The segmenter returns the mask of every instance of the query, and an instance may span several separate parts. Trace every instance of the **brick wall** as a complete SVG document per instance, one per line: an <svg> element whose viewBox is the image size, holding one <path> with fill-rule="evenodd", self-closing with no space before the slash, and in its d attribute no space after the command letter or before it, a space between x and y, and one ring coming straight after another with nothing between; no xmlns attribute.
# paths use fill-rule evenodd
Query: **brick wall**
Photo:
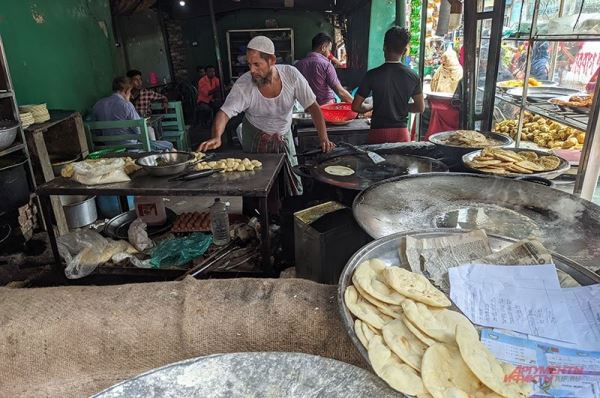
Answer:
<svg viewBox="0 0 600 398"><path fill-rule="evenodd" d="M188 79L189 75L186 65L186 51L184 42L183 31L179 21L170 18L166 13L162 15L164 21L173 69L175 80L180 81Z"/></svg>

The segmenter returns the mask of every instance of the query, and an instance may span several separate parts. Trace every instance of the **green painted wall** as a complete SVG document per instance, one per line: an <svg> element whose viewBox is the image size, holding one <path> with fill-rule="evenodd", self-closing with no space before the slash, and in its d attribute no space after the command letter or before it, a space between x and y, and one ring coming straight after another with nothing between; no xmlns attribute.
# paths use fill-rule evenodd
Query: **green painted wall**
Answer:
<svg viewBox="0 0 600 398"><path fill-rule="evenodd" d="M83 111L91 107L97 99L111 92L111 80L124 68L114 44L108 0L0 0L0 33L3 39L17 99L20 104L47 102L50 109L71 109Z"/></svg>
<svg viewBox="0 0 600 398"><path fill-rule="evenodd" d="M371 69L380 65L384 62L383 45L384 36L386 31L395 24L395 20L396 0L371 0L370 27L369 38L368 61L368 68Z"/></svg>
<svg viewBox="0 0 600 398"><path fill-rule="evenodd" d="M224 73L229 79L226 40L226 30L241 29L264 28L266 19L276 19L280 28L294 28L294 47L296 59L302 59L311 49L311 41L313 36L322 31L333 35L333 28L323 13L297 10L241 10L221 16L217 19L217 23ZM210 19L206 16L181 20L186 48L186 60L191 79L195 77L195 69L197 65L215 64L216 62ZM195 40L199 44L195 47L191 45Z"/></svg>

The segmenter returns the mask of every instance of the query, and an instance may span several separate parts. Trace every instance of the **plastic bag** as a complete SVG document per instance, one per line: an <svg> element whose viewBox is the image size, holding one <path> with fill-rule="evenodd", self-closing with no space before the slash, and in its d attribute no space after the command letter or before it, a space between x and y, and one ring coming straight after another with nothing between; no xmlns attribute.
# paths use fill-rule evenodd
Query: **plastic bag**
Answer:
<svg viewBox="0 0 600 398"><path fill-rule="evenodd" d="M149 238L146 229L148 225L138 218L132 222L128 230L128 240L137 250L142 251L154 247L153 241Z"/></svg>
<svg viewBox="0 0 600 398"><path fill-rule="evenodd" d="M199 233L195 233L185 237L168 240L162 242L152 251L150 263L154 268L161 268L178 267L184 265L197 258L203 255L212 243L212 235Z"/></svg>
<svg viewBox="0 0 600 398"><path fill-rule="evenodd" d="M131 180L125 171L126 161L121 158L115 158L113 159L103 159L92 161L85 161L73 163L73 179L85 185L94 185L111 183L126 182Z"/></svg>
<svg viewBox="0 0 600 398"><path fill-rule="evenodd" d="M66 261L65 276L70 279L75 279L82 278L89 275L100 265L110 261L117 253L134 253L135 249L126 241L117 241L109 240L105 238L97 232L89 229L80 229L62 236L57 239L57 244L60 256Z"/></svg>

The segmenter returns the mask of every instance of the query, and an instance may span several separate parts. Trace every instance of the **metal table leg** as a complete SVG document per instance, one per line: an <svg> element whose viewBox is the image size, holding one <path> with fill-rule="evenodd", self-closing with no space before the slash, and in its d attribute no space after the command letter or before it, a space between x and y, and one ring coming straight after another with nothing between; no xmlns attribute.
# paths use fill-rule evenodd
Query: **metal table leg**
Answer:
<svg viewBox="0 0 600 398"><path fill-rule="evenodd" d="M264 197L259 199L259 204L261 232L261 252L263 267L263 271L265 275L270 277L275 276L274 273L272 261L271 259L272 255L270 235L269 219L268 198Z"/></svg>
<svg viewBox="0 0 600 398"><path fill-rule="evenodd" d="M48 234L49 240L54 258L54 269L59 272L62 272L62 266L60 256L58 249L54 227L52 220L52 212L53 210L50 198L51 197L43 195L44 196L38 196L40 201L41 210L43 215L46 226L46 230Z"/></svg>

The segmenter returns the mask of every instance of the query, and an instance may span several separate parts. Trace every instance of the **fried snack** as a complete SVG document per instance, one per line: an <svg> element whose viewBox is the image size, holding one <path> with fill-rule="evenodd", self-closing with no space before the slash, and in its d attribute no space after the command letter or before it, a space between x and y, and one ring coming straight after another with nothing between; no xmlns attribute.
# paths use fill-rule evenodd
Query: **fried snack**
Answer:
<svg viewBox="0 0 600 398"><path fill-rule="evenodd" d="M414 273L400 267L386 267L383 271L383 279L387 285L403 296L434 307L449 307L451 303L444 293L437 289L433 285L425 276Z"/></svg>
<svg viewBox="0 0 600 398"><path fill-rule="evenodd" d="M229 158L216 161L203 161L197 164L195 168L199 171L206 170L216 169L220 169L224 172L238 172L253 171L258 168L262 168L262 163L257 160L251 160L247 158L242 159L232 158ZM196 153L197 159L200 154L200 158L204 157L202 153Z"/></svg>
<svg viewBox="0 0 600 398"><path fill-rule="evenodd" d="M585 133L579 130L574 129L540 116L535 116L528 112L525 113L521 135L521 140L526 141L531 141L542 147L553 149L558 148L580 150L585 138ZM505 120L495 124L495 132L509 136L516 140L518 129L518 120ZM575 138L577 143L564 144L571 138Z"/></svg>
<svg viewBox="0 0 600 398"><path fill-rule="evenodd" d="M524 151L516 152L504 149L496 148L484 148L480 155L476 156L470 161L466 161L465 164L470 167L486 173L501 175L505 175L510 173L523 174L531 174L535 173L555 170L559 167L561 162L560 158L552 155L540 156L536 153L532 151ZM491 158L496 161L488 160Z"/></svg>
<svg viewBox="0 0 600 398"><path fill-rule="evenodd" d="M383 338L387 346L403 361L417 371L421 371L421 364L423 356L428 347L429 346L422 342L409 330L401 319L396 319L386 324L382 329Z"/></svg>
<svg viewBox="0 0 600 398"><path fill-rule="evenodd" d="M415 370L401 361L384 343L382 337L378 336L374 336L369 342L368 350L369 360L376 374L395 390L405 394L414 395L427 393L421 379Z"/></svg>
<svg viewBox="0 0 600 398"><path fill-rule="evenodd" d="M593 95L588 95L576 96L576 95L570 97L568 101L561 100L556 98L551 100L551 103L561 106L579 108L591 108L593 100Z"/></svg>
<svg viewBox="0 0 600 398"><path fill-rule="evenodd" d="M437 343L427 349L423 357L422 372L422 377L424 385L431 395L435 398L478 397L501 397L495 394L480 381L473 373L461 357L460 352L456 346L447 344Z"/></svg>
<svg viewBox="0 0 600 398"><path fill-rule="evenodd" d="M377 308L369 303L361 297L359 295L354 286L349 286L346 290L344 296L344 300L348 309L353 315L377 329L381 329L384 325L392 319L386 315L382 314Z"/></svg>
<svg viewBox="0 0 600 398"><path fill-rule="evenodd" d="M459 324L456 330L456 339L460 352L462 358L469 368L478 379L490 389L501 396L509 398L524 398L528 397L531 390L530 385L505 381L506 372L499 362L483 343L480 342L477 333L473 334L471 330Z"/></svg>
<svg viewBox="0 0 600 398"><path fill-rule="evenodd" d="M458 325L463 325L477 334L476 330L468 319L463 315L455 311L444 309L436 309L428 307L421 303L416 303L410 300L407 300L402 304L405 316L418 328L427 335L440 342L453 344L455 341L455 330Z"/></svg>
<svg viewBox="0 0 600 398"><path fill-rule="evenodd" d="M388 267L382 260L374 259L362 263L355 269L353 276L353 283L360 286L360 288L368 294L380 301L390 304L399 305L406 299L406 296L393 289L392 286L387 284L384 275L384 270L391 268L399 268L397 267Z"/></svg>

